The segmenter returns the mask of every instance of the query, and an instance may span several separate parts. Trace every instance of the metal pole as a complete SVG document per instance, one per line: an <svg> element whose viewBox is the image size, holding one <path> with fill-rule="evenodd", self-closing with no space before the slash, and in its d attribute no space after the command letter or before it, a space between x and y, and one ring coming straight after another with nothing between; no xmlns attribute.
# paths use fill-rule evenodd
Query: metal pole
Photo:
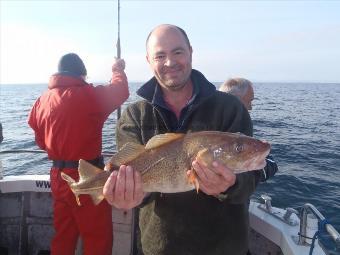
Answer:
<svg viewBox="0 0 340 255"><path fill-rule="evenodd" d="M118 0L118 35L116 47L117 49L117 58L119 59L121 58L121 54L120 37L120 0ZM121 115L121 107L119 106L117 110L117 120L119 120Z"/></svg>

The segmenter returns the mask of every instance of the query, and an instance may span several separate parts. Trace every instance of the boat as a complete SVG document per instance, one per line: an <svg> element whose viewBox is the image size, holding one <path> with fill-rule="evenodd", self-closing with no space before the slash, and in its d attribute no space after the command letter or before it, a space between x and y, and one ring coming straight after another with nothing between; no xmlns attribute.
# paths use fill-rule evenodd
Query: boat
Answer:
<svg viewBox="0 0 340 255"><path fill-rule="evenodd" d="M335 255L340 254L340 236L338 232L312 204L305 204L299 212L293 208L282 209L272 206L272 198L263 194L260 198L253 198L249 205L250 227L250 254L255 255L273 254L294 255ZM53 234L52 203L49 175L23 175L21 176L6 176L0 179L0 255L16 255L21 254L43 255L50 254L49 249L50 240ZM133 212L112 208L114 240L112 255L127 255L132 254L133 232ZM76 255L81 255L81 240L79 240Z"/></svg>

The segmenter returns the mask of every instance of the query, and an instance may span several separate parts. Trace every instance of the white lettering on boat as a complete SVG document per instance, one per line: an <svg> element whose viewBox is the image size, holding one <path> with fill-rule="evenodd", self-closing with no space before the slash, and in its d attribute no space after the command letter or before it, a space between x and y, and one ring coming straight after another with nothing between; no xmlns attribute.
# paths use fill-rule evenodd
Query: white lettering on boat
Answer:
<svg viewBox="0 0 340 255"><path fill-rule="evenodd" d="M50 181L36 181L36 187L41 188L50 188Z"/></svg>

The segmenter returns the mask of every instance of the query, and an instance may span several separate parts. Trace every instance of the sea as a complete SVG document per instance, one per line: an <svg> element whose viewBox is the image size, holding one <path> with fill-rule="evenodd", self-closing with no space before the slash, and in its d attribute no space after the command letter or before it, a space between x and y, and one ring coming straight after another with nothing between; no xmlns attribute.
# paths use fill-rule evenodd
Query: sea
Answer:
<svg viewBox="0 0 340 255"><path fill-rule="evenodd" d="M258 82L254 84L255 98L251 115L254 126L254 137L264 139L271 143L272 147L271 153L277 162L279 169L276 175L264 183L259 184L253 197L258 198L262 193L271 196L273 206L285 208L290 207L298 209L305 203L312 203L340 232L340 84L332 83L286 83ZM27 84L9 85L1 84L0 89L0 120L3 126L4 139L0 151L12 150L12 153L0 153L3 169L2 175L48 174L51 164L45 153L25 152L21 150L38 150L33 133L27 123L27 116L34 102L47 87L47 84ZM116 113L112 113L106 123L103 130L103 151L108 154L115 152L115 128L117 117ZM135 92L140 87L141 83L130 83L130 90L131 95L127 102L121 107L123 111L129 103L139 100ZM217 81L214 85L220 85Z"/></svg>

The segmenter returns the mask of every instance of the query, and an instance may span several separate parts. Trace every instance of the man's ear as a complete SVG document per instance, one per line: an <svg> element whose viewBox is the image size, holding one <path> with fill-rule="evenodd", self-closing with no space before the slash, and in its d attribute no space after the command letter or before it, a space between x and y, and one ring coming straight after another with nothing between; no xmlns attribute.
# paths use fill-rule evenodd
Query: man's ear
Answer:
<svg viewBox="0 0 340 255"><path fill-rule="evenodd" d="M147 53L146 58L147 61L150 65L150 60L148 55Z"/></svg>
<svg viewBox="0 0 340 255"><path fill-rule="evenodd" d="M190 49L190 58L192 62L192 58L193 50L191 46L190 47L189 51Z"/></svg>

